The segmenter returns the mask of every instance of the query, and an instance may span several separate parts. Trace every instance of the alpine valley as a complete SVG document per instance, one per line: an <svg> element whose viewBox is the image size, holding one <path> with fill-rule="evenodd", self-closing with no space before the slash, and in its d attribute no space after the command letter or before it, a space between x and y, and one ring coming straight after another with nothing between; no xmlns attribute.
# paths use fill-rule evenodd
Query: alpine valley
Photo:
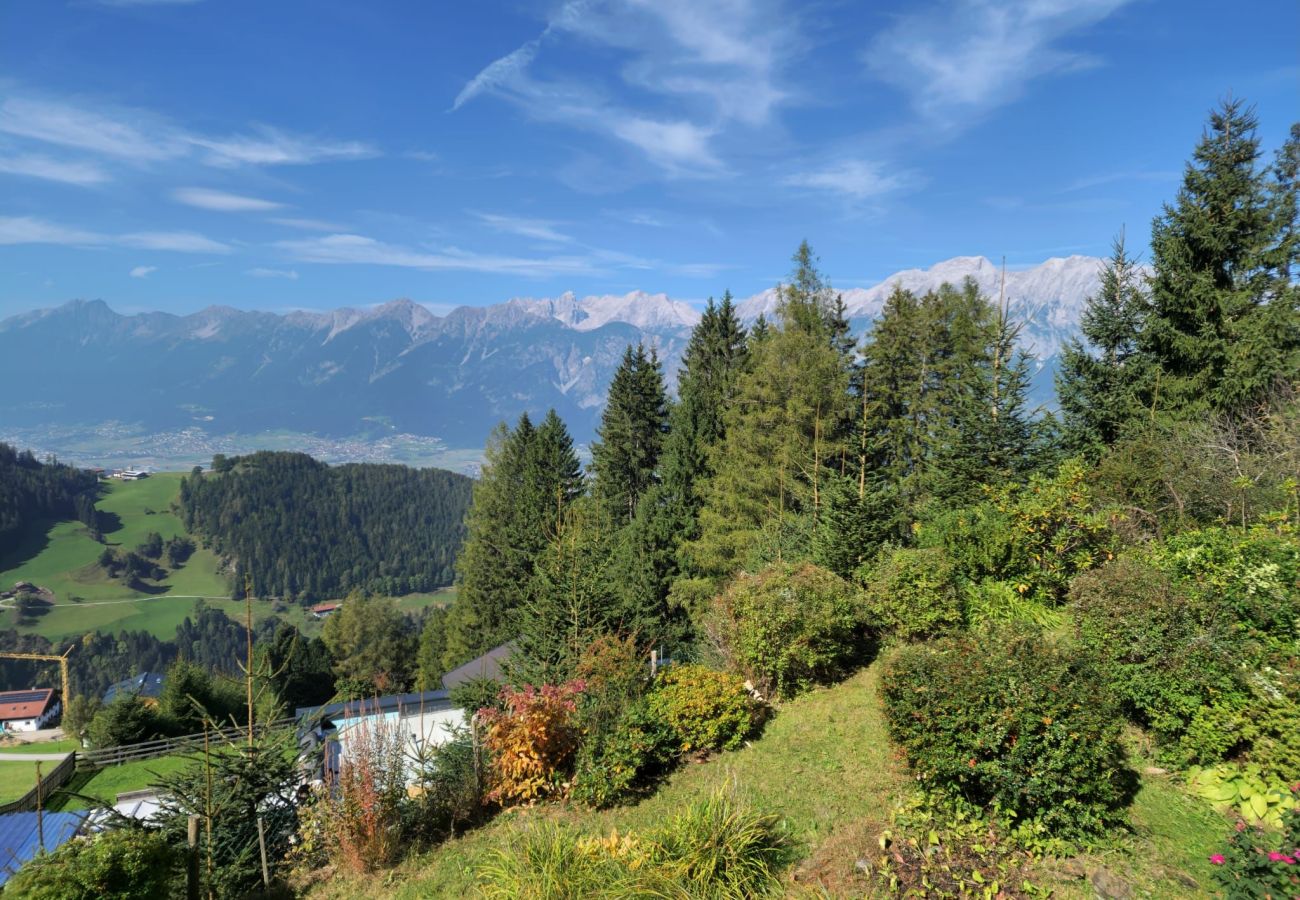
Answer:
<svg viewBox="0 0 1300 900"><path fill-rule="evenodd" d="M116 458L102 436L123 429L142 445L153 435L182 433L200 441L221 436L244 436L229 449L249 450L269 431L332 441L357 439L362 457L373 442L397 435L434 440L441 449L481 448L492 427L525 411L537 417L554 407L581 444L593 439L609 382L628 344L640 341L657 348L670 384L699 310L683 301L637 291L626 295L519 299L482 307L463 306L442 317L407 299L372 308L269 313L214 306L183 317L158 311L122 316L101 300L79 300L0 321L0 359L33 361L31 365L11 366L0 385L0 437L87 463ZM1086 298L1097 291L1101 259L1072 255L1006 273L1005 291L1012 318L1021 323L1020 344L1035 358L1034 401L1051 403L1054 364L1063 343L1075 334ZM998 299L1003 274L996 263L979 256L954 258L925 269L903 270L870 287L840 289L855 332L865 332L896 285L918 293L971 277L987 297ZM778 291L774 288L737 302L743 322L775 317ZM196 460L213 447L204 445L191 454Z"/></svg>

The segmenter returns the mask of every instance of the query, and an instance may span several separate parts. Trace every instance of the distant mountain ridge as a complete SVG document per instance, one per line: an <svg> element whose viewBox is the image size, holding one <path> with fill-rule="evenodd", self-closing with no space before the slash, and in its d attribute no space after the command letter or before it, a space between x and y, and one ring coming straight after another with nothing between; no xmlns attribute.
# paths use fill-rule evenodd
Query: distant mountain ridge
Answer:
<svg viewBox="0 0 1300 900"><path fill-rule="evenodd" d="M581 442L593 438L609 380L627 343L644 341L658 348L671 382L699 310L665 295L637 291L624 295L515 299L484 307L460 307L441 317L411 300L395 300L373 308L280 314L213 306L189 315L154 312L120 316L101 300L77 301L0 320L0 357L11 362L0 387L0 416L14 426L121 421L159 430L199 424L220 434L282 429L337 436L393 431L437 436L452 447L479 447L495 422L556 407ZM1023 323L1022 344L1040 363L1039 393L1050 389L1050 374L1062 343L1075 333L1086 298L1097 291L1102 259L1073 256L1006 273L1006 292L1011 312ZM868 328L896 284L920 292L972 277L988 296L997 298L1003 273L984 257L958 257L925 269L904 270L873 286L840 290L857 332ZM775 287L737 302L743 321L775 316L778 299Z"/></svg>

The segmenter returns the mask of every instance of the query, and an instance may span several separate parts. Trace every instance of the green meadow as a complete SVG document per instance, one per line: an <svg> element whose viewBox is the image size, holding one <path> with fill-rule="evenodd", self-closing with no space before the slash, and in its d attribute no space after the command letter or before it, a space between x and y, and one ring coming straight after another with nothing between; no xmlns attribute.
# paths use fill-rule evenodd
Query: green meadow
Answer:
<svg viewBox="0 0 1300 900"><path fill-rule="evenodd" d="M142 543L151 531L165 538L186 534L183 523L172 511L183 473L159 473L141 481L104 483L97 505L104 525L104 544L93 541L81 523L62 521L32 532L15 546L0 549L0 586L9 587L19 581L28 581L54 592L57 604L19 631L39 634L55 641L95 631L141 630L169 640L185 617L192 616L200 599L241 620L245 614L244 602L228 600L228 586L213 552L199 547L184 565L173 570L147 594L133 590L117 580L108 578L96 561L105 547L128 550ZM252 610L255 622L275 614L310 634L318 634L322 623L296 604L281 605L255 600ZM397 598L400 609L413 612L434 604L447 604L455 598L455 588ZM7 627L13 621L13 612L0 610L0 622Z"/></svg>

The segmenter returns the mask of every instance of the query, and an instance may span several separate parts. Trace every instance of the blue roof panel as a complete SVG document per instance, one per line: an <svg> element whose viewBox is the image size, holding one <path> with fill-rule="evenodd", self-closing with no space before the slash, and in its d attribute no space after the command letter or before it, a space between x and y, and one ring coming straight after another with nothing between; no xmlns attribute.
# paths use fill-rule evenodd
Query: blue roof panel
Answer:
<svg viewBox="0 0 1300 900"><path fill-rule="evenodd" d="M18 812L0 815L0 885L5 884L21 867L39 853L41 843L37 812ZM44 845L47 852L51 852L74 837L88 815L86 811L73 812L46 812L43 816Z"/></svg>

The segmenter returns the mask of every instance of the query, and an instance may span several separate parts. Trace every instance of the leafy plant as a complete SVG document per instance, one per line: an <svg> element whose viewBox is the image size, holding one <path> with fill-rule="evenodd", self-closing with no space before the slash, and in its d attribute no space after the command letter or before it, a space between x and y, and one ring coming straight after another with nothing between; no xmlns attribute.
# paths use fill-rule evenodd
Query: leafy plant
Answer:
<svg viewBox="0 0 1300 900"><path fill-rule="evenodd" d="M365 719L349 728L346 737L346 755L341 750L338 774L326 778L326 788L317 801L323 805L327 853L331 861L359 873L370 872L389 864L397 858L402 846L402 804L406 797L404 733L400 726L382 719Z"/></svg>
<svg viewBox="0 0 1300 900"><path fill-rule="evenodd" d="M755 702L750 698L740 677L692 664L671 667L661 673L655 688L649 696L650 711L671 726L677 734L682 752L705 752L737 749L753 729L757 711Z"/></svg>
<svg viewBox="0 0 1300 900"><path fill-rule="evenodd" d="M714 600L708 630L732 665L746 675L763 694L789 698L815 684L838 680L863 653L867 640L862 599L859 590L830 571L807 564L798 566L772 565L753 577L742 573Z"/></svg>
<svg viewBox="0 0 1300 900"><path fill-rule="evenodd" d="M983 639L967 635L899 649L888 661L883 676L885 708L891 735L902 745L921 785L984 807L993 808L1023 828L1066 840L1089 839L1122 819L1122 810L1131 797L1135 782L1125 763L1119 736L1123 719L1088 660L1025 629L1002 629Z"/></svg>
<svg viewBox="0 0 1300 900"><path fill-rule="evenodd" d="M1188 788L1196 795L1210 802L1220 811L1238 816L1249 825L1262 825L1274 829L1282 827L1284 811L1292 807L1296 801L1287 784L1279 780L1266 778L1256 765L1222 764L1208 767L1193 767L1186 772Z"/></svg>
<svg viewBox="0 0 1300 900"><path fill-rule="evenodd" d="M491 761L487 799L504 804L532 801L561 791L581 735L574 720L578 698L585 686L580 680L561 685L527 686L521 690L506 688L502 690L503 710L485 710L479 716L486 728L485 746Z"/></svg>
<svg viewBox="0 0 1300 900"><path fill-rule="evenodd" d="M32 900L152 900L157 897L177 895L180 887L182 854L159 833L138 828L123 828L71 840L52 853L40 855L26 864L5 885L5 894Z"/></svg>
<svg viewBox="0 0 1300 900"><path fill-rule="evenodd" d="M588 735L577 756L572 797L595 808L609 807L629 800L653 785L654 781L671 767L680 752L680 739L672 727L650 710L648 703L643 700L628 707L610 730Z"/></svg>
<svg viewBox="0 0 1300 900"><path fill-rule="evenodd" d="M873 565L859 570L858 578L865 586L865 602L868 618L872 625L901 640L918 640L950 632L962 625L962 607L958 589L956 565L946 550L940 548L883 550Z"/></svg>
<svg viewBox="0 0 1300 900"><path fill-rule="evenodd" d="M1210 856L1210 863L1215 866L1215 876L1228 898L1292 898L1300 896L1300 783L1291 787L1287 801L1279 816L1279 831L1268 831L1239 822L1224 851Z"/></svg>

